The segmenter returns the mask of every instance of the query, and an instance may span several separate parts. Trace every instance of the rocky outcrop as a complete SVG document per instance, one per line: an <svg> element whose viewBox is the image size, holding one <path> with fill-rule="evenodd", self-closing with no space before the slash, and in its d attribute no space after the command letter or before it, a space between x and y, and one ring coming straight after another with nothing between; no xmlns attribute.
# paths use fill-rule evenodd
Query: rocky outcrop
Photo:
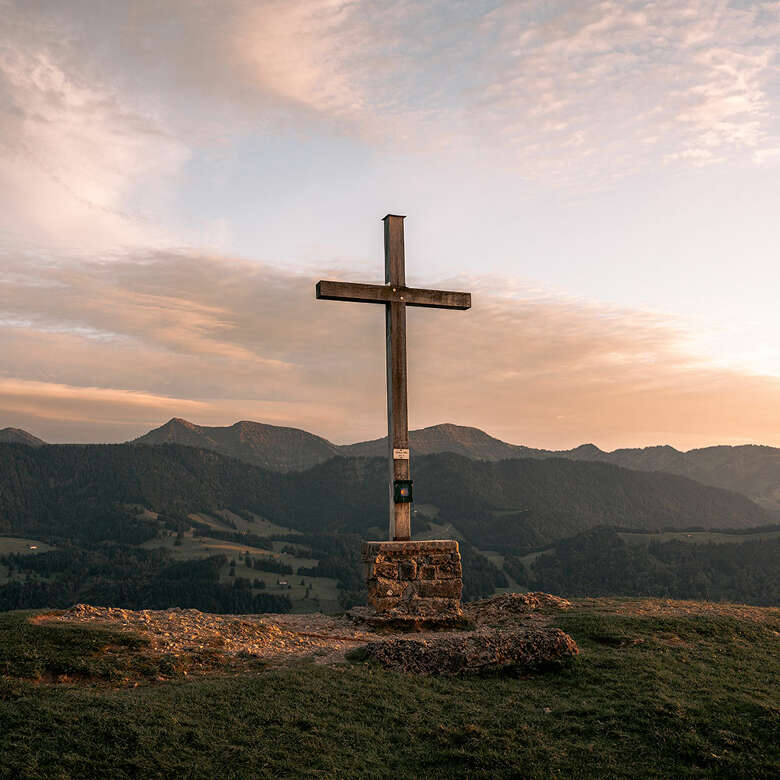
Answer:
<svg viewBox="0 0 780 780"><path fill-rule="evenodd" d="M465 614L477 624L490 625L499 625L530 617L535 614L542 615L572 608L571 603L566 599L542 592L529 592L527 593L507 593L468 603L464 608Z"/></svg>
<svg viewBox="0 0 780 780"><path fill-rule="evenodd" d="M566 663L579 652L573 638L558 628L540 628L525 631L491 632L443 636L430 638L396 639L370 643L360 650L359 655L388 669L413 674L449 676L467 674L481 674L493 672L519 672L542 669Z"/></svg>

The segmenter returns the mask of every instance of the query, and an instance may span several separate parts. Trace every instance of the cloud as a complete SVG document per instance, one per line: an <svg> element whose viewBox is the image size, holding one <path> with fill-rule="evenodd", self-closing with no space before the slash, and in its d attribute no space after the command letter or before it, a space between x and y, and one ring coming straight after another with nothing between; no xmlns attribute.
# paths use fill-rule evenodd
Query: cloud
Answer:
<svg viewBox="0 0 780 780"><path fill-rule="evenodd" d="M0 2L0 340L0 408L10 425L29 425L42 437L126 439L177 413L215 424L248 417L308 427L342 442L382 433L384 414L383 322L376 307L313 302L313 276L201 252L159 249L177 241L167 202L184 180L188 161L209 159L224 147L244 162L238 141L286 131L316 132L325 151L333 134L355 138L384 151L437 155L453 161L452 170L501 170L546 183L604 186L618 178L663 164L670 168L742 162L770 166L779 160L777 72L780 2L728 3L723 0L557 2L389 3L343 0L104 3L95 0ZM693 353L683 324L653 315L558 297L521 287L504 295L506 280L430 280L475 288L475 309L468 313L410 311L411 420L418 426L447 419L479 425L512 441L562 447L590 437L603 445L755 439L780 443L776 380L713 366ZM233 192L207 230L219 237L229 233ZM208 177L195 170L187 181L207 190Z"/></svg>
<svg viewBox="0 0 780 780"><path fill-rule="evenodd" d="M0 337L5 347L0 379L0 424L27 427L42 438L116 440L131 438L175 415L204 424L228 424L246 418L307 428L341 442L381 435L385 425L384 320L379 306L314 301L314 275L290 273L235 259L193 253L151 252L104 261L63 260L28 273L27 258L9 259L0 278ZM466 313L417 309L408 311L411 424L416 427L446 421L475 425L511 441L542 446L571 446L589 438L604 446L670 442L679 446L750 439L780 444L780 388L778 380L715 367L689 351L682 325L656 315L555 296L502 280L458 278L438 281L437 287L474 290L474 308ZM352 276L335 270L332 276Z"/></svg>
<svg viewBox="0 0 780 780"><path fill-rule="evenodd" d="M763 166L773 160L780 136L778 125L777 60L780 44L780 4L773 2L730 3L724 0L603 0L540 2L413 3L402 1L378 4L365 0L285 0L203 2L138 0L128 5L76 0L67 4L43 2L38 13L15 3L39 54L41 30L66 29L46 51L52 73L87 75L98 96L80 104L82 114L104 114L113 98L141 104L134 138L151 137L144 129L156 105L160 136L169 128L189 145L213 145L243 136L313 126L354 136L385 148L468 157L474 154L530 179L601 186L661 163L698 166L736 159ZM163 165L159 156L182 154L163 144L133 160ZM110 100L100 92L108 86L115 90Z"/></svg>
<svg viewBox="0 0 780 780"><path fill-rule="evenodd" d="M78 55L78 43L69 38L69 27L26 23L23 9L6 6L0 40L0 226L5 244L28 245L33 235L39 246L46 243L86 250L158 240L166 233L142 214L129 210L128 201L135 188L153 177L164 177L179 168L189 153L184 143L174 137L151 105L141 105L90 70L88 58Z"/></svg>
<svg viewBox="0 0 780 780"><path fill-rule="evenodd" d="M526 158L532 172L545 169L556 178L598 169L602 178L634 173L654 163L662 152L668 161L717 162L777 141L777 94L771 94L780 29L777 3L730 4L719 0L687 0L683 2L607 2L549 3L541 16L519 12L514 4L503 3L488 15L486 25L501 38L495 49L495 81L484 90L484 109L493 119L505 123L507 137L515 142L518 161L524 162L523 147L531 145L540 162L536 165ZM655 143L642 149L642 140L650 136ZM511 62L503 57L511 50Z"/></svg>

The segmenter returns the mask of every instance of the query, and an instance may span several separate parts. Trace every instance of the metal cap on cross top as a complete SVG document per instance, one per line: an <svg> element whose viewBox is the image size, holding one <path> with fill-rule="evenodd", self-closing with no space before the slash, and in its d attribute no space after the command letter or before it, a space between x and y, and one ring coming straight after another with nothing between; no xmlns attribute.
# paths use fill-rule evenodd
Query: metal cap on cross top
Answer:
<svg viewBox="0 0 780 780"><path fill-rule="evenodd" d="M471 293L413 288L407 287L405 281L404 216L389 214L384 217L385 285L320 280L316 285L316 299L384 304L386 313L386 346L389 480L389 538L397 542L411 539L410 521L412 496L410 469L407 399L406 306L465 310L471 307Z"/></svg>

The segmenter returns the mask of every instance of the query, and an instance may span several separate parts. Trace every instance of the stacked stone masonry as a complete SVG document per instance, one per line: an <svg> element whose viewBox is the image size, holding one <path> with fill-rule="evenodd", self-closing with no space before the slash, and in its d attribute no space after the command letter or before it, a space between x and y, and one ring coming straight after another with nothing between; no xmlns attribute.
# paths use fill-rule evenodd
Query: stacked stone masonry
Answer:
<svg viewBox="0 0 780 780"><path fill-rule="evenodd" d="M425 616L454 612L459 613L462 588L462 571L461 560L457 540L428 540L424 541L362 542L362 553L365 579L367 583L369 604L380 614L403 614Z"/></svg>

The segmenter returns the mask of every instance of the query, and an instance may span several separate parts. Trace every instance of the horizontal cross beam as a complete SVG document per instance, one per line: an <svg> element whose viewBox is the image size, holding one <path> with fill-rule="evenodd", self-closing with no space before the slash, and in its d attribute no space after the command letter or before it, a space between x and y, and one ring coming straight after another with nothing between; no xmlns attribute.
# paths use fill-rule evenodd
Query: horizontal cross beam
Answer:
<svg viewBox="0 0 780 780"><path fill-rule="evenodd" d="M465 310L471 307L471 293L413 288L402 286L367 284L320 280L316 286L316 299L374 303L401 303L411 306Z"/></svg>

